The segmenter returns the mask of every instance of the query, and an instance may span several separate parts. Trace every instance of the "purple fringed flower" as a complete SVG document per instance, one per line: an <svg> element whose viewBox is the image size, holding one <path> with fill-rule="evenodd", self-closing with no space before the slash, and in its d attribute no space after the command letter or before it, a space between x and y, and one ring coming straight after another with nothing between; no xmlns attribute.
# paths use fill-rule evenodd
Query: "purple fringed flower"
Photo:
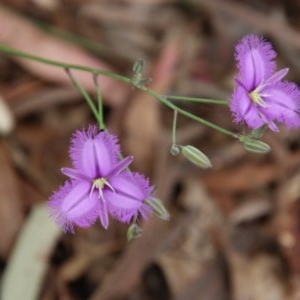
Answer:
<svg viewBox="0 0 300 300"><path fill-rule="evenodd" d="M145 219L151 212L151 208L142 202L149 197L153 189L149 184L148 180L144 178L141 174L128 171L125 170L132 161L133 157L129 156L119 161L120 149L116 136L112 135L105 131L99 132L95 126L90 126L87 131L77 131L74 135L71 141L70 152L70 156L73 163L73 168L63 168L62 172L70 178L59 190L53 193L48 204L50 211L56 222L66 231L73 232L73 228L75 224L81 227L87 227L91 225L99 218L104 228L107 228L109 224L109 214L122 222L128 223L132 218L136 218L139 214Z"/></svg>
<svg viewBox="0 0 300 300"><path fill-rule="evenodd" d="M230 107L236 123L244 121L250 128L255 129L267 124L272 131L279 131L275 122L283 123L287 128L291 128L300 126L300 120L299 116L300 108L300 92L297 86L293 83L282 80L288 72L287 68L275 72L276 65L275 61L276 53L273 49L270 43L255 35L250 35L243 38L236 47L235 59L236 59L239 71L236 81L237 85L231 98Z"/></svg>

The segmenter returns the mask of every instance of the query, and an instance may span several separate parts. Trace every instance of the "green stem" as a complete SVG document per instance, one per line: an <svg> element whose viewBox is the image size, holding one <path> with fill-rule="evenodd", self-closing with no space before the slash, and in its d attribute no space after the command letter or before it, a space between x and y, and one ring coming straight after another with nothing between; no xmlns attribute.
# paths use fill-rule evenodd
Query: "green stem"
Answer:
<svg viewBox="0 0 300 300"><path fill-rule="evenodd" d="M204 103L208 104L223 105L228 105L228 101L224 100L207 99L205 98L188 97L182 96L176 96L171 95L165 97L169 100L177 100L193 102Z"/></svg>
<svg viewBox="0 0 300 300"><path fill-rule="evenodd" d="M0 52L10 55L11 55L23 58L50 65L60 67L66 69L74 69L89 72L94 74L98 74L103 75L107 77L114 78L114 79L128 83L131 83L131 79L127 77L116 74L112 72L84 66L74 64L70 64L56 61L37 56L20 51L14 49L6 46L5 45L0 43Z"/></svg>
<svg viewBox="0 0 300 300"><path fill-rule="evenodd" d="M4 45L5 44L0 44L0 51L6 54L24 58L38 62L46 64L63 68L67 70L72 69L84 71L89 72L95 75L102 75L108 77L113 78L120 81L132 84L132 79L124 76L119 75L109 71L99 70L99 69L73 64L69 64L48 59L37 56L13 49ZM204 119L194 115L182 109L175 105L166 97L161 95L150 89L143 87L136 87L143 90L168 107L173 110L175 110L179 113L200 123L232 137L236 138L237 136L235 133L227 130ZM81 86L75 79L72 75L70 77L74 85L76 85L80 91L84 96L90 107L99 122L98 113L92 101L86 92ZM169 96L170 99L176 99L174 98L183 99L197 99L195 98L176 96ZM204 100L209 100L209 103L216 102L213 104L217 104L216 101L220 104L225 104L225 102L222 103L217 100L201 99ZM207 101L204 102L208 103Z"/></svg>
<svg viewBox="0 0 300 300"><path fill-rule="evenodd" d="M178 112L179 113L200 123L207 126L212 128L220 132L235 138L237 137L236 133L232 132L221 127L204 119L199 117L184 110L175 105L171 102L165 97L159 94L152 90L145 88L143 90L168 107L173 110L177 110Z"/></svg>
<svg viewBox="0 0 300 300"><path fill-rule="evenodd" d="M97 98L98 104L98 108L99 124L99 128L100 130L104 130L105 128L103 112L103 104L101 90L98 80L98 75L94 75L94 80L96 88Z"/></svg>
<svg viewBox="0 0 300 300"><path fill-rule="evenodd" d="M176 129L177 121L178 111L176 110L174 110L173 124L172 129L172 144L175 145L176 143Z"/></svg>
<svg viewBox="0 0 300 300"><path fill-rule="evenodd" d="M71 72L70 69L66 68L66 72L73 84L80 92L82 96L83 96L87 103L94 115L99 124L100 124L100 118L98 114L97 110L92 100L86 91L82 86L76 79Z"/></svg>

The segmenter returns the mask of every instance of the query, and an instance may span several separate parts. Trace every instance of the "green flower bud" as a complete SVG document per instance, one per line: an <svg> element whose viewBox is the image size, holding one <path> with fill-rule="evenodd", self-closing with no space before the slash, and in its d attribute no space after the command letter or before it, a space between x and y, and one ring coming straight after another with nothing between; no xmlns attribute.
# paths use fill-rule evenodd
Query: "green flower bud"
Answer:
<svg viewBox="0 0 300 300"><path fill-rule="evenodd" d="M142 229L135 223L134 223L130 225L127 231L127 240L130 241L130 240L135 239L141 237L142 233Z"/></svg>
<svg viewBox="0 0 300 300"><path fill-rule="evenodd" d="M180 149L179 146L178 146L174 144L173 144L170 150L171 155L176 156L180 153Z"/></svg>
<svg viewBox="0 0 300 300"><path fill-rule="evenodd" d="M152 208L155 215L159 218L163 220L168 221L170 220L170 215L169 213L164 206L161 200L160 200L156 198L150 198L152 199L147 199L143 202Z"/></svg>
<svg viewBox="0 0 300 300"><path fill-rule="evenodd" d="M139 73L139 74L143 72L144 68L144 61L143 59L139 59L137 60L136 60L133 66L133 72L135 73Z"/></svg>
<svg viewBox="0 0 300 300"><path fill-rule="evenodd" d="M145 77L147 78L144 78L142 72L143 74L144 66L144 61L141 59L137 59L139 60L136 60L133 66L133 71L134 73L132 78L131 81L134 86L139 88L143 88L152 81L151 78Z"/></svg>
<svg viewBox="0 0 300 300"><path fill-rule="evenodd" d="M254 139L246 137L247 136L241 136L239 139L243 144L244 147L247 151L255 153L262 154L268 153L271 149L269 145L259 140Z"/></svg>
<svg viewBox="0 0 300 300"><path fill-rule="evenodd" d="M181 153L191 162L197 166L205 169L208 168L212 167L211 163L207 156L202 152L198 149L192 146L188 145L189 146L183 146L181 149Z"/></svg>

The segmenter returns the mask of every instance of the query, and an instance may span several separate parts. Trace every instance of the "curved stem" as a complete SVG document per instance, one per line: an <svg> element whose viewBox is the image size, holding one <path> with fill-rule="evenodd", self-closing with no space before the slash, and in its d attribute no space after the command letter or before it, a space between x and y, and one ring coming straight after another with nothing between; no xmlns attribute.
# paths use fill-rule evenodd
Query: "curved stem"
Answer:
<svg viewBox="0 0 300 300"><path fill-rule="evenodd" d="M172 129L172 144L175 145L176 143L176 132L177 118L178 114L177 110L174 110L173 124Z"/></svg>
<svg viewBox="0 0 300 300"><path fill-rule="evenodd" d="M165 97L167 98L165 99L169 100L173 100L184 101L194 102L210 104L221 105L228 105L228 101L226 100L221 100L211 99L201 98L193 97L177 96L169 95Z"/></svg>
<svg viewBox="0 0 300 300"><path fill-rule="evenodd" d="M74 86L77 88L86 101L88 105L93 113L98 123L99 123L99 120L100 116L99 116L96 108L92 100L87 92L80 83L74 76L69 68L65 68L66 72Z"/></svg>
<svg viewBox="0 0 300 300"><path fill-rule="evenodd" d="M104 119L103 110L103 106L101 90L98 80L98 75L94 75L93 77L96 88L97 97L98 105L98 111L99 121L98 119L99 130L104 130L105 128Z"/></svg>
<svg viewBox="0 0 300 300"><path fill-rule="evenodd" d="M131 79L127 77L116 74L113 72L109 71L101 70L94 68L79 65L60 62L48 59L30 54L20 51L14 49L6 46L5 45L0 43L0 52L10 55L20 57L50 65L60 67L66 69L74 69L78 70L85 71L95 74L99 74L125 82L130 83Z"/></svg>
<svg viewBox="0 0 300 300"><path fill-rule="evenodd" d="M144 91L151 95L156 99L168 107L173 110L175 110L179 113L200 123L232 137L236 138L237 137L236 133L232 132L221 127L204 119L199 117L184 110L175 105L171 102L165 97L161 95L150 89L144 88L143 89Z"/></svg>
<svg viewBox="0 0 300 300"><path fill-rule="evenodd" d="M102 75L108 77L113 78L120 81L128 83L132 83L132 79L124 76L119 75L109 71L99 70L99 69L73 64L69 64L48 59L26 53L11 48L4 45L0 43L0 51L7 54L32 60L46 64L59 67L66 69L73 69L90 72L96 75ZM156 99L171 109L175 110L179 113L200 123L232 137L236 138L237 136L235 133L225 129L206 120L184 110L175 105L165 96L161 95L150 89L143 87L136 86L135 87L146 92L151 95ZM196 98L176 96L168 96L174 100L178 99L192 101L187 99L199 100L201 98ZM212 104L225 104L225 102L223 101L206 99L202 99L202 102L210 103L215 102ZM96 110L96 115L98 121L98 113Z"/></svg>

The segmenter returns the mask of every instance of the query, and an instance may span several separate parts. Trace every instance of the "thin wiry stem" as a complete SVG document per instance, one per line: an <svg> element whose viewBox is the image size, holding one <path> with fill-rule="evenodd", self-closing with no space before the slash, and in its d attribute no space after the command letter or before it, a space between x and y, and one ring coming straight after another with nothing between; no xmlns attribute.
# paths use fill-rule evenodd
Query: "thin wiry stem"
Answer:
<svg viewBox="0 0 300 300"><path fill-rule="evenodd" d="M168 95L165 97L169 100L185 101L192 102L203 103L208 104L223 105L228 106L228 101L224 100L208 99L204 98L192 97L180 96Z"/></svg>
<svg viewBox="0 0 300 300"><path fill-rule="evenodd" d="M176 129L177 121L178 111L176 110L174 110L173 122L172 131L172 144L175 145L176 143Z"/></svg>
<svg viewBox="0 0 300 300"><path fill-rule="evenodd" d="M70 69L69 68L65 68L66 72L73 84L79 91L86 101L88 105L93 113L96 119L99 123L100 125L100 118L96 108L92 100L89 95L80 83L73 75Z"/></svg>
<svg viewBox="0 0 300 300"><path fill-rule="evenodd" d="M94 78L94 82L96 87L97 98L98 106L98 114L99 118L98 122L99 124L99 128L100 130L104 130L105 128L103 112L103 104L101 90L99 83L98 78L99 75L94 75L93 78Z"/></svg>
<svg viewBox="0 0 300 300"><path fill-rule="evenodd" d="M3 44L0 44L0 52L11 55L24 58L38 62L54 66L63 68L67 70L68 74L71 74L69 70L72 69L84 71L92 73L94 76L98 75L102 75L108 77L130 84L132 84L132 79L124 76L122 76L110 71L101 70L94 68L72 64L65 63L52 60L44 58L13 49ZM169 99L178 100L198 101L198 102L214 104L226 104L225 101L209 99L194 98L190 97L172 96L167 97L159 94L152 90L147 88L142 85L137 87L135 84L135 87L146 92L151 95L157 100L171 109L176 111L181 114L200 123L232 137L236 138L238 136L234 133L219 126L182 109L172 103ZM72 75L69 75L73 83L80 91L85 98L87 102L100 125L100 118L97 110L95 107L93 102L85 91Z"/></svg>

